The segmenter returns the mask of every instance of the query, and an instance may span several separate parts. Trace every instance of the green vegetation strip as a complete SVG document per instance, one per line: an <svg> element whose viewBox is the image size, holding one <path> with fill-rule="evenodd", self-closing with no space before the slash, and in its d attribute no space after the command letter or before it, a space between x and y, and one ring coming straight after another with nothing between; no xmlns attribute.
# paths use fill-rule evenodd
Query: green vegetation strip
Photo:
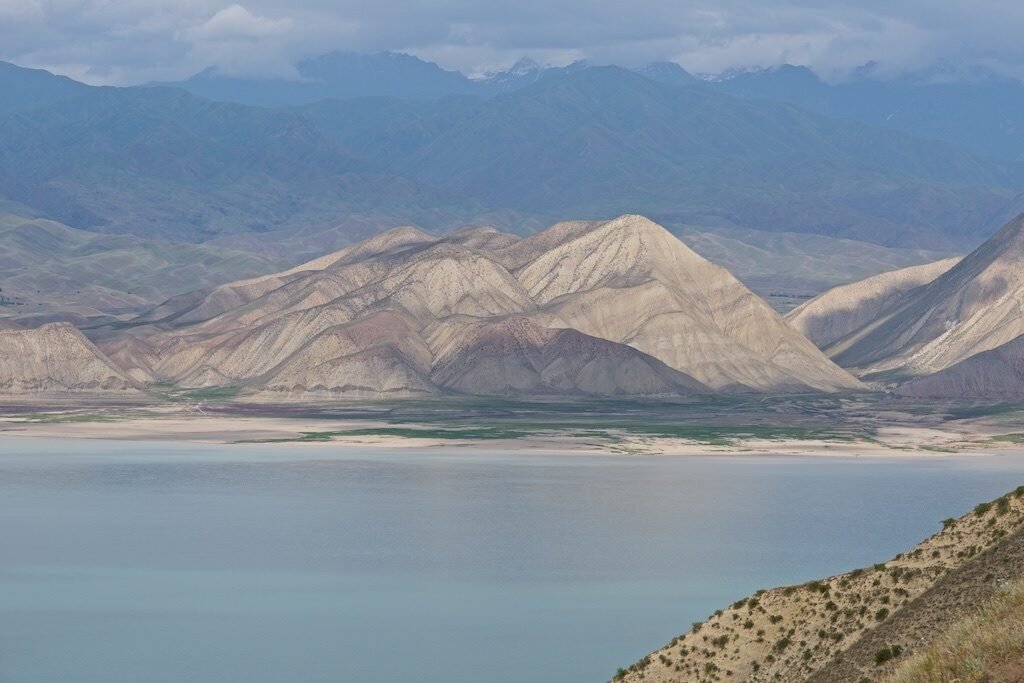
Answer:
<svg viewBox="0 0 1024 683"><path fill-rule="evenodd" d="M561 435L577 438L599 439L611 443L622 443L622 434L654 438L675 438L711 446L727 446L744 439L779 440L818 440L840 442L853 442L858 438L853 435L826 430L794 427L754 426L722 427L633 423L613 423L600 426L573 426L560 424L533 422L515 422L505 425L485 426L481 425L452 427L411 427L395 426L360 428L343 430L303 432L297 437L267 440L261 442L326 442L336 438L385 437L444 440L511 440L540 435Z"/></svg>

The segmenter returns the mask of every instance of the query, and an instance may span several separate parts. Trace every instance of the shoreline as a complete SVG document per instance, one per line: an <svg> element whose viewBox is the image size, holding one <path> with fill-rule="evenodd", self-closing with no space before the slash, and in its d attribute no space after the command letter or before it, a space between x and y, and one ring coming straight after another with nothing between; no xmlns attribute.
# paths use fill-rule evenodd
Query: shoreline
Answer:
<svg viewBox="0 0 1024 683"><path fill-rule="evenodd" d="M462 436L462 432L432 423L417 421L400 422L368 419L316 419L289 417L255 417L173 413L161 415L136 416L14 415L0 416L0 438L90 439L127 442L160 442L250 446L300 445L312 448L403 450L407 449L524 452L546 452L554 454L641 456L768 456L899 458L941 458L1021 453L1021 445L1012 440L998 441L980 430L942 430L931 427L883 426L871 438L767 438L745 435L740 427L732 437L712 442L653 434L638 434L616 429L586 430L570 426L538 430L505 438Z"/></svg>

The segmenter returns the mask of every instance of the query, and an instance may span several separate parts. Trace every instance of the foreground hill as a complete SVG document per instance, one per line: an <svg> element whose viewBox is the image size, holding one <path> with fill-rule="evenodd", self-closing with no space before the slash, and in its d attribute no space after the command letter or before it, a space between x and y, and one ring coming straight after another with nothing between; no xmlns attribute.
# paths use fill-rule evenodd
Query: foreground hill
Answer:
<svg viewBox="0 0 1024 683"><path fill-rule="evenodd" d="M903 382L936 373L978 354L1005 345L1024 333L1024 214L1006 225L984 244L950 268L948 262L887 274L826 292L789 316L794 325L818 338L830 358L864 377L889 382ZM860 325L848 333L851 321Z"/></svg>
<svg viewBox="0 0 1024 683"><path fill-rule="evenodd" d="M113 360L138 380L166 382L191 387L232 386L283 398L323 395L410 395L452 391L485 394L530 393L640 394L722 391L831 391L860 388L860 384L785 323L774 310L723 269L702 258L661 227L640 216L624 216L608 222L562 222L525 240L490 229L461 230L438 239L412 228L399 228L282 273L245 280L170 300L137 320L132 328L111 334L102 344Z"/></svg>
<svg viewBox="0 0 1024 683"><path fill-rule="evenodd" d="M138 388L126 375L109 361L84 335L69 324L50 324L34 329L0 329L0 394L15 395L109 394L118 395L139 393Z"/></svg>
<svg viewBox="0 0 1024 683"><path fill-rule="evenodd" d="M925 651L959 620L975 613L978 605L998 594L1006 583L1024 578L1024 486L996 501L982 505L957 520L947 520L942 531L886 563L802 585L761 591L720 611L662 649L617 674L614 680L651 683L714 681L849 683L882 680L910 655Z"/></svg>
<svg viewBox="0 0 1024 683"><path fill-rule="evenodd" d="M887 683L943 683L947 681L1001 683L1016 683L1024 679L1024 579L1008 585L981 606L977 613L964 618L954 624L928 648L918 653L905 662L887 679Z"/></svg>

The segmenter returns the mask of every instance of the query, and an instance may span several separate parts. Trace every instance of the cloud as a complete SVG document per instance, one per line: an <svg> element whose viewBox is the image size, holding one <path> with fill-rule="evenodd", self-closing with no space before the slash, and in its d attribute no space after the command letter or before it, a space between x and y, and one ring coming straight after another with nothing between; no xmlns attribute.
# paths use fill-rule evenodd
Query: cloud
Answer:
<svg viewBox="0 0 1024 683"><path fill-rule="evenodd" d="M190 45L187 54L187 61L213 67L225 74L235 76L257 76L287 78L298 78L297 73L292 63L290 45L292 36L296 33L291 19L286 17L276 19L255 15L241 5L235 4L218 11L201 24L187 28L176 33L176 39Z"/></svg>
<svg viewBox="0 0 1024 683"><path fill-rule="evenodd" d="M1003 72L1024 76L1024 48L1018 29L1024 22L1024 3L1015 0L636 0L626 3L609 0L522 0L506 3L472 0L247 0L235 4L221 0L0 0L0 59L49 68L94 82L129 83L185 77L209 66L238 75L294 76L292 65L300 59L335 49L361 51L402 50L469 72L508 65L523 55L554 64L580 58L628 65L662 59L675 60L692 70L709 72L790 62L808 65L825 74L839 75L867 61L878 61L893 73L937 62L984 64Z"/></svg>

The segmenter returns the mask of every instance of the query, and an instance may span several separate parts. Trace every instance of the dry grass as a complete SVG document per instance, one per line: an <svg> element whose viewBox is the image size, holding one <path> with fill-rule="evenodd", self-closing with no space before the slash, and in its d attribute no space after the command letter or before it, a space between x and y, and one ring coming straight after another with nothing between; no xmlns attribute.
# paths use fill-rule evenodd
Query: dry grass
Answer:
<svg viewBox="0 0 1024 683"><path fill-rule="evenodd" d="M627 669L620 670L613 679L625 683L697 683L801 683L848 648L894 616L939 580L1024 526L1024 486L992 502L982 504L959 519L944 521L942 530L907 553L903 553L884 564L804 584L762 591L714 614L709 619Z"/></svg>
<svg viewBox="0 0 1024 683"><path fill-rule="evenodd" d="M982 607L978 614L957 623L944 634L927 650L914 656L898 668L885 683L1008 683L1024 679L1024 581L1019 581L1006 588L1004 592Z"/></svg>

